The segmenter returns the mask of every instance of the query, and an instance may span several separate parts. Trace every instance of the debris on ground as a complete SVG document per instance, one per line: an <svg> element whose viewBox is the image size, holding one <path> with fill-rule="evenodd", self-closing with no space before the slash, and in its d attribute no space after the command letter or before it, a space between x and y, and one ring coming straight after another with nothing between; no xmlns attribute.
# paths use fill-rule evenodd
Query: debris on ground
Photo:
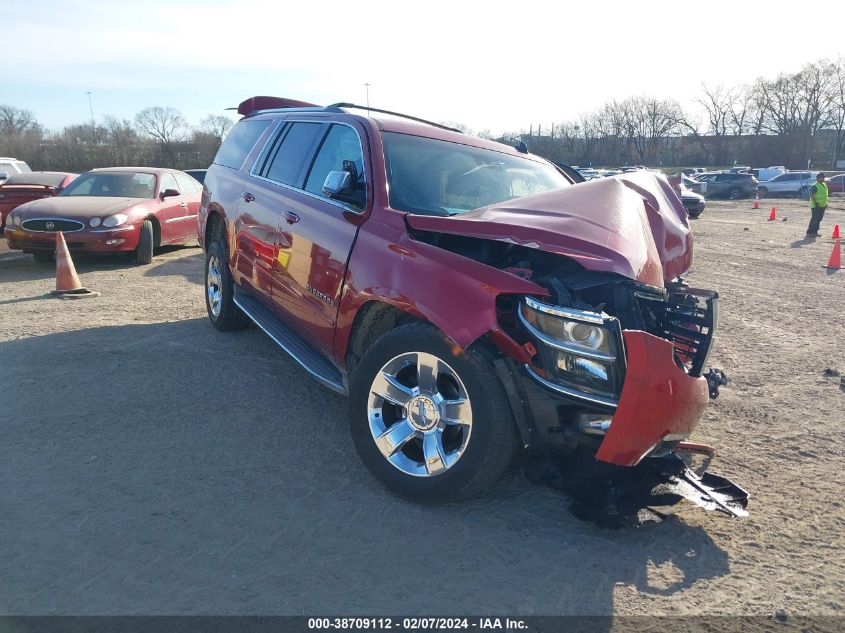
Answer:
<svg viewBox="0 0 845 633"><path fill-rule="evenodd" d="M823 376L827 378L838 377L840 376L840 372L835 369L830 368L826 368L823 372Z"/></svg>

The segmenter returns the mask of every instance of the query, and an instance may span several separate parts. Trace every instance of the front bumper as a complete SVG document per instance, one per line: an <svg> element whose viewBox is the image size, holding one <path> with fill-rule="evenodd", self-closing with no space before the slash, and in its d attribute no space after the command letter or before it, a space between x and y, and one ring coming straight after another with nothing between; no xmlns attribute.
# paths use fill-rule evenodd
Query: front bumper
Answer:
<svg viewBox="0 0 845 633"><path fill-rule="evenodd" d="M85 229L78 231L64 233L65 240L70 251L89 252L110 252L133 251L137 246L140 225L128 224L110 229ZM8 248L28 252L51 251L55 249L56 233L30 231L17 227L11 227L7 225L4 231Z"/></svg>

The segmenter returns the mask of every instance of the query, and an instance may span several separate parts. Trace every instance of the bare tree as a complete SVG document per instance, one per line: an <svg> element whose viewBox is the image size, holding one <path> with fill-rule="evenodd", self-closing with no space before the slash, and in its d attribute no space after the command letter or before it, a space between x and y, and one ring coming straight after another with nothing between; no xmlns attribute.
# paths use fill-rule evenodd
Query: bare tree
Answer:
<svg viewBox="0 0 845 633"><path fill-rule="evenodd" d="M171 107L147 107L135 116L135 124L142 133L158 141L163 151L165 159L172 165L175 160L174 143L184 140L185 134L188 128L187 122L179 111Z"/></svg>
<svg viewBox="0 0 845 633"><path fill-rule="evenodd" d="M200 123L197 129L201 132L215 138L219 141L223 140L231 128L234 124L233 120L225 115L213 114L208 114Z"/></svg>
<svg viewBox="0 0 845 633"><path fill-rule="evenodd" d="M39 127L34 115L31 111L22 109L8 105L0 105L0 133L4 136L20 136L27 132L35 130Z"/></svg>

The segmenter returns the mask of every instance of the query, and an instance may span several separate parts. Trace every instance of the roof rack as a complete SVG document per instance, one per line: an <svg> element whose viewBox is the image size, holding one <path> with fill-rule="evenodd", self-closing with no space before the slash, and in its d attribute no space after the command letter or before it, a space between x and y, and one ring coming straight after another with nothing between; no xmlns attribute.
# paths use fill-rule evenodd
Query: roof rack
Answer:
<svg viewBox="0 0 845 633"><path fill-rule="evenodd" d="M411 120L433 126L438 128L461 133L461 130L448 126L402 113L345 102L339 102L326 107L331 108L353 108L395 116Z"/></svg>

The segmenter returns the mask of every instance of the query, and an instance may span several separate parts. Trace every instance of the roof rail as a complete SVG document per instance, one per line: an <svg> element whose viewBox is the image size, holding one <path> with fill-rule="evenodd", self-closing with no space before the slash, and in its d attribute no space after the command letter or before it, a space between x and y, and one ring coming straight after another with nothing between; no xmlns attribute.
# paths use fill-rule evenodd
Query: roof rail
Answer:
<svg viewBox="0 0 845 633"><path fill-rule="evenodd" d="M402 113L345 102L339 102L326 107L331 108L352 108L396 116L407 119L426 124L442 129L462 133L462 131L458 129L434 122Z"/></svg>
<svg viewBox="0 0 845 633"><path fill-rule="evenodd" d="M298 108L302 107L313 108L318 108L321 106L307 102L292 99L266 96L255 96L241 102L237 107L231 108L227 108L227 110L235 110L240 114L245 116L254 112L261 110L285 108Z"/></svg>

